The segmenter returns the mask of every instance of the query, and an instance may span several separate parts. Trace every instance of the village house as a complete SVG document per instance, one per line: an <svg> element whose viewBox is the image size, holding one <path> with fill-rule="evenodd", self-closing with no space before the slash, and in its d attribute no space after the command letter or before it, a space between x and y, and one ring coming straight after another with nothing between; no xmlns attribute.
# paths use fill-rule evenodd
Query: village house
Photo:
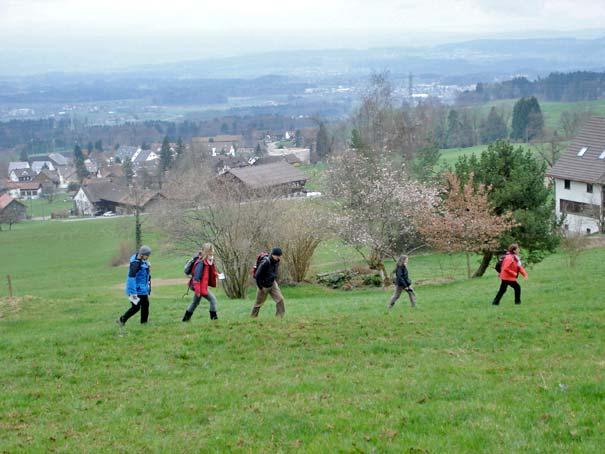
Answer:
<svg viewBox="0 0 605 454"><path fill-rule="evenodd" d="M38 199L42 191L42 184L38 181L25 181L21 182L7 181L3 184L5 185L5 189L11 197L19 199Z"/></svg>
<svg viewBox="0 0 605 454"><path fill-rule="evenodd" d="M555 183L556 205L556 215L560 218L564 217L564 227L566 231L587 234L604 231L605 173L605 117L591 117L585 124L566 150L548 173Z"/></svg>
<svg viewBox="0 0 605 454"><path fill-rule="evenodd" d="M9 176L10 181L17 182L22 182L31 181L35 178L36 174L31 168L20 168L18 169L14 169L10 171Z"/></svg>
<svg viewBox="0 0 605 454"><path fill-rule="evenodd" d="M23 161L11 161L10 163L9 161L8 172L9 177L11 173L15 170L23 169L27 169L31 168L29 162Z"/></svg>
<svg viewBox="0 0 605 454"><path fill-rule="evenodd" d="M39 174L43 169L47 169L52 171L56 170L56 169L52 162L48 160L33 160L31 164L31 169L36 173L34 174Z"/></svg>
<svg viewBox="0 0 605 454"><path fill-rule="evenodd" d="M263 165L233 168L222 174L219 178L235 181L247 189L254 191L273 190L287 196L297 196L305 194L305 186L307 178L303 172L284 161Z"/></svg>
<svg viewBox="0 0 605 454"><path fill-rule="evenodd" d="M218 135L212 137L208 136L192 138L192 149L194 153L205 158L209 156L214 157L224 155L235 157L237 151L240 147L243 141L243 137L240 135Z"/></svg>
<svg viewBox="0 0 605 454"><path fill-rule="evenodd" d="M81 187L74 197L74 201L76 214L84 216L92 216L102 214L109 211L119 214L126 214L134 212L137 207L143 211L148 209L160 200L160 194L156 191L134 190L110 180L93 180Z"/></svg>
<svg viewBox="0 0 605 454"><path fill-rule="evenodd" d="M12 197L8 194L0 194L0 223L11 223L17 222L26 218L26 205L16 199Z"/></svg>

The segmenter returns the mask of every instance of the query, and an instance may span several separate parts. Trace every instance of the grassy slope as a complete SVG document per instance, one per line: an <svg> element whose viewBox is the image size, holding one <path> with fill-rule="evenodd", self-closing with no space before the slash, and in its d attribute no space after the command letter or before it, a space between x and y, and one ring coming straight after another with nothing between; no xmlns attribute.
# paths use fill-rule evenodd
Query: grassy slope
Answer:
<svg viewBox="0 0 605 454"><path fill-rule="evenodd" d="M219 290L219 322L210 324L205 308L200 307L189 325L178 322L186 304L180 297L182 286L157 286L152 297L151 326L142 327L133 319L122 332L112 322L126 306L120 289L126 269L106 266L120 238L128 237L128 218L64 223L25 223L0 234L0 276L12 273L17 294L33 295L11 306L1 301L0 350L3 397L0 401L0 452L55 450L65 452L84 450L113 452L186 451L330 451L431 452L490 451L598 452L605 442L605 345L602 334L605 323L599 277L605 270L603 249L583 253L576 269L566 268L563 257L555 254L531 271L524 287L524 305L513 307L510 294L498 309L488 305L498 283L493 273L477 280L418 287L419 307L415 311L400 303L391 314L384 311L388 294L378 290L343 292L308 286L284 288L288 314L283 322L272 318L274 304L268 302L257 321L247 319L251 301L227 301ZM464 272L461 257L424 256L411 260L412 277L419 279ZM154 278L179 278L183 259L162 253L160 242L152 237ZM333 243L319 253L315 269L331 268L338 246Z"/></svg>

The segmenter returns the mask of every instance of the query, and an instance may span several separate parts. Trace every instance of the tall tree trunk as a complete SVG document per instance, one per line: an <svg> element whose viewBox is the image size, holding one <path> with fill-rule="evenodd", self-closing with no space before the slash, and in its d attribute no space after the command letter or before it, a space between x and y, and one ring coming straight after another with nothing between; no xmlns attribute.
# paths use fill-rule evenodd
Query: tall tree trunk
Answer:
<svg viewBox="0 0 605 454"><path fill-rule="evenodd" d="M494 253L491 252L485 252L484 251L482 260L480 265L472 277L482 277L489 266Z"/></svg>

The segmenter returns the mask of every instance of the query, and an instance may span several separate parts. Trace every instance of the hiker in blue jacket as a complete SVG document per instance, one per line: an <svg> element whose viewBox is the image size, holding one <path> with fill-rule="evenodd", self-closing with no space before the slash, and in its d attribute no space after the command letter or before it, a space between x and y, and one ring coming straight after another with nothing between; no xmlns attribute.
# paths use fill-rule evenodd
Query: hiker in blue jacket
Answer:
<svg viewBox="0 0 605 454"><path fill-rule="evenodd" d="M131 305L130 308L116 321L120 326L124 326L128 319L134 315L140 310L141 314L140 318L141 324L147 323L149 314L149 296L151 292L151 282L150 265L148 261L152 249L147 246L141 246L138 252L133 255L130 259L129 271L127 275L125 292Z"/></svg>

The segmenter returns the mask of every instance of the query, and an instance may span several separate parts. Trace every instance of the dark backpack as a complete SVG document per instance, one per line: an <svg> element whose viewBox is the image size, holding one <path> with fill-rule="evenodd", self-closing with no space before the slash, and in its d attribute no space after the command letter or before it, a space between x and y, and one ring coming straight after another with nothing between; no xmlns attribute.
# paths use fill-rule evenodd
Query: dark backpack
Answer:
<svg viewBox="0 0 605 454"><path fill-rule="evenodd" d="M269 257L269 253L262 251L264 252L261 252L257 255L255 263L251 270L251 274L252 278L256 279L256 272L262 261L268 258Z"/></svg>
<svg viewBox="0 0 605 454"><path fill-rule="evenodd" d="M192 276L193 273L195 268L195 265L199 257L200 256L195 256L193 257L187 261L184 267L184 274L187 276Z"/></svg>
<svg viewBox="0 0 605 454"><path fill-rule="evenodd" d="M505 255L500 255L495 265L494 269L499 273L500 273L502 269L502 265L505 258Z"/></svg>

